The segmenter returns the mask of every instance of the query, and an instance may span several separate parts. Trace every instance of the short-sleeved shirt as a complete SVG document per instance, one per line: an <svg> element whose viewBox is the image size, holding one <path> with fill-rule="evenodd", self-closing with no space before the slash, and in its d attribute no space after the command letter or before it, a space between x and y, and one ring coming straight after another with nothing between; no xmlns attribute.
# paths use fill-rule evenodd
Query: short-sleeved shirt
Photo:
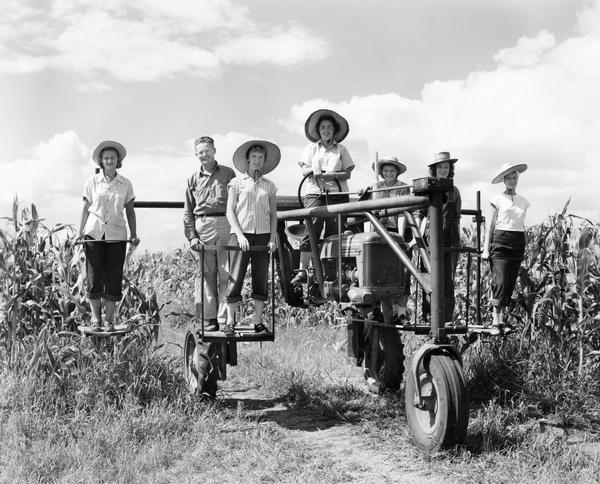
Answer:
<svg viewBox="0 0 600 484"><path fill-rule="evenodd" d="M88 217L84 229L84 234L96 239L117 240L127 240L127 228L125 218L123 213L125 205L135 199L132 183L122 175L117 174L113 180L109 182L104 173L100 172L88 178L83 188L83 198L89 202Z"/></svg>
<svg viewBox="0 0 600 484"><path fill-rule="evenodd" d="M262 234L271 232L270 211L269 196L275 196L277 189L276 184L262 176L255 180L246 173L231 180L229 184L229 189L237 196L234 210L243 233Z"/></svg>
<svg viewBox="0 0 600 484"><path fill-rule="evenodd" d="M524 220L527 210L531 205L525 198L520 195L516 194L512 196L503 193L495 196L490 200L491 205L497 210L497 218L495 228L496 230L525 232Z"/></svg>
<svg viewBox="0 0 600 484"><path fill-rule="evenodd" d="M299 163L302 168L312 168L314 174L320 174L324 172L338 172L347 170L349 168L354 167L354 163L350 154L346 147L340 143L334 142L331 147L325 148L319 140L318 142L307 145L302 154ZM327 180L326 185L327 192L348 192L348 186L347 180ZM314 176L309 176L306 181L306 187L305 194L320 194L321 190L315 180Z"/></svg>
<svg viewBox="0 0 600 484"><path fill-rule="evenodd" d="M393 185L389 187L387 186L385 181L381 181L377 182L373 185L373 189L399 187L395 189L376 192L372 192L372 199L376 199L389 198L404 195L410 195L410 186L398 180L395 180ZM398 218L397 214L392 216L386 217L382 220L382 224L386 227L391 228L398 228Z"/></svg>
<svg viewBox="0 0 600 484"><path fill-rule="evenodd" d="M185 235L188 241L198 237L195 228L195 218L204 215L218 214L223 215L226 213L228 184L235 177L235 173L232 168L221 165L217 163L214 169L210 172L206 172L202 167L188 179L185 196L184 213L184 225Z"/></svg>

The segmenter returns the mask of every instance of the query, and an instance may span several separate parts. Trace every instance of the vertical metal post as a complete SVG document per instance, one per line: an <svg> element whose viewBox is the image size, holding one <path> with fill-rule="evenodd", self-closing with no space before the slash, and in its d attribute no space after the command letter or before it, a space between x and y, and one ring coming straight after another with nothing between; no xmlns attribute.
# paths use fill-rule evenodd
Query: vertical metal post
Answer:
<svg viewBox="0 0 600 484"><path fill-rule="evenodd" d="M338 294L339 302L343 301L342 300L342 215L338 213L337 217L338 239L338 249L337 253L338 265Z"/></svg>
<svg viewBox="0 0 600 484"><path fill-rule="evenodd" d="M430 202L429 206L430 228L430 235L429 239L431 270L431 336L438 342L445 342L445 327L444 323L445 303L444 280L444 260L442 206L442 202L443 192L433 191L429 193Z"/></svg>
<svg viewBox="0 0 600 484"><path fill-rule="evenodd" d="M205 301L204 293L205 273L205 267L204 263L205 257L205 248L203 243L201 246L200 258L201 272L201 327L202 337L204 340L204 328L205 324L204 323Z"/></svg>
<svg viewBox="0 0 600 484"><path fill-rule="evenodd" d="M472 255L469 251L467 254L466 267L466 309L465 324L467 328L469 324L470 308L470 283L471 275L470 273L471 271Z"/></svg>
<svg viewBox="0 0 600 484"><path fill-rule="evenodd" d="M477 262L476 271L477 282L476 305L477 303L476 312L477 324L481 326L481 254L481 225L482 221L481 202L481 192L477 190L476 197L476 208L477 212L476 233Z"/></svg>
<svg viewBox="0 0 600 484"><path fill-rule="evenodd" d="M274 275L275 271L274 258L273 253L270 253L271 278L271 331L274 339L275 337L275 280ZM283 285L283 280L282 283Z"/></svg>

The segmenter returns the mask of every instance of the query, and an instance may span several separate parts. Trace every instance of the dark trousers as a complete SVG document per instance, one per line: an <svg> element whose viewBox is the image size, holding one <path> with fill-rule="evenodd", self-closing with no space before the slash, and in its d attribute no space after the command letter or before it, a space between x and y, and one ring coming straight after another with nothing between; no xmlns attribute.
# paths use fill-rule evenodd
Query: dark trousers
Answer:
<svg viewBox="0 0 600 484"><path fill-rule="evenodd" d="M306 208L336 204L349 202L349 195L326 195L307 194L304 199L304 205ZM325 238L337 234L337 216L327 218L319 217L314 217L312 221L315 231L317 239L319 239L324 226L325 230L323 236ZM310 252L311 249L309 236L307 232L302 239L300 246L300 250L304 252ZM345 217L342 217L342 227L345 222Z"/></svg>
<svg viewBox="0 0 600 484"><path fill-rule="evenodd" d="M249 261L251 265L252 285L252 291L251 298L266 301L268 298L268 283L269 255L267 251L245 251L237 250L232 252L230 259L230 269L231 279L228 287L227 300L228 303L236 303L242 300L241 293ZM260 234L255 234L243 233L248 241L250 246L266 246L270 238L270 233ZM236 234L231 234L229 245L234 246L238 245Z"/></svg>
<svg viewBox="0 0 600 484"><path fill-rule="evenodd" d="M493 306L502 307L506 307L510 302L523 257L525 248L525 236L524 232L509 231L497 231L493 232L490 248L491 281L492 297L490 301Z"/></svg>
<svg viewBox="0 0 600 484"><path fill-rule="evenodd" d="M87 295L90 300L103 298L112 301L119 301L122 296L122 283L123 269L126 253L126 242L94 242L84 244L84 249L86 257L86 271ZM90 237L86 237L86 240L94 240Z"/></svg>

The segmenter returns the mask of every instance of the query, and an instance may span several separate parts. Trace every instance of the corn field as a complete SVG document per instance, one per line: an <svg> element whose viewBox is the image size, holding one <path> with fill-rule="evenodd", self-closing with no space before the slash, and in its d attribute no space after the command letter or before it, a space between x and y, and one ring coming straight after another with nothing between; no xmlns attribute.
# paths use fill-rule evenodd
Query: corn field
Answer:
<svg viewBox="0 0 600 484"><path fill-rule="evenodd" d="M520 398L546 402L548 408L556 408L560 399L580 402L590 396L599 395L600 367L600 263L599 225L566 213L568 204L562 212L529 229L526 254L509 312L509 322L516 330L506 338L482 338L478 346L465 353L467 376L476 381L484 381L496 388L483 393L503 391L504 398ZM89 323L90 311L84 292L84 256L81 247L74 244L75 231L67 224L46 228L34 205L21 209L15 199L11 216L4 218L7 228L0 231L0 283L2 287L0 315L0 365L4 371L16 370L61 383L98 364L97 359L112 354L78 338L77 325ZM171 253L144 254L128 260L125 272L124 297L119 306L119 318L134 326L134 331L120 341L117 360L126 365L155 364L137 357L151 348L162 317L175 327L188 324L194 316L194 280L198 266L197 253L177 249ZM275 318L277 327L299 325L338 324L339 312L334 302L308 309L289 308L282 300L279 287L276 283ZM463 323L468 310L470 323L475 319L475 292L478 284L473 260L469 265L463 255L456 274L456 320ZM489 319L489 267L482 264L482 319ZM474 228L464 227L463 243L474 247L475 233ZM252 306L247 300L241 315L242 320L252 317ZM133 373L124 373L118 369L121 380L130 381ZM467 272L471 295L467 303ZM475 396L482 389L471 388ZM272 314L270 305L264 314Z"/></svg>
<svg viewBox="0 0 600 484"><path fill-rule="evenodd" d="M133 326L132 332L120 340L117 349L101 347L81 338L77 329L78 325L89 324L90 310L84 291L85 259L81 246L75 244L75 232L71 226L60 225L50 228L44 226L35 206L21 209L15 198L11 216L4 219L8 228L0 231L0 283L2 290L0 313L0 371L15 371L42 378L46 382L62 384L94 367L94 362L110 356L128 364L136 362L136 354L149 347L157 335L160 318L156 295L152 292L145 293L140 288L138 278L142 268L131 263L125 277L122 300L119 311L119 319Z"/></svg>

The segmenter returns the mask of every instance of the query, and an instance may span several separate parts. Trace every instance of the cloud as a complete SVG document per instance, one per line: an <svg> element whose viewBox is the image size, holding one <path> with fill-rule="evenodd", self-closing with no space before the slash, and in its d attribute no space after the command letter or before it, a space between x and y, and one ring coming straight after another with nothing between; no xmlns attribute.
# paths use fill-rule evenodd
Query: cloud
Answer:
<svg viewBox="0 0 600 484"><path fill-rule="evenodd" d="M397 154L408 166L407 179L426 175L426 165L437 151L449 151L459 158L456 180L463 192L466 206L473 206L475 190L483 190L484 201L499 188L488 184L498 166L505 161L527 162L531 169L521 178L521 191L532 200L531 219L539 221L548 214L561 210L566 200L572 195L571 211L599 219L595 182L600 178L600 137L600 63L600 2L596 1L578 15L578 34L559 42L546 29L529 38L519 38L514 46L502 49L493 57L497 64L492 70L473 72L463 79L437 80L425 84L419 99L408 99L396 93L357 96L341 102L330 102L325 99L312 99L292 107L289 118L280 121L284 127L299 134L309 113L320 107L331 107L349 119L351 133L345 142L358 162L350 183L355 190L373 179L370 167L376 152Z"/></svg>
<svg viewBox="0 0 600 484"><path fill-rule="evenodd" d="M175 0L167 3L159 0L112 0L100 3L93 0L52 0L45 2L8 0L0 5L0 72L15 73L33 73L48 69L56 69L74 75L83 89L106 89L111 79L127 82L160 80L184 73L204 78L217 78L228 66L265 64L288 65L322 59L329 53L326 42L307 29L294 23L276 26L257 23L250 18L248 9L228 0Z"/></svg>
<svg viewBox="0 0 600 484"><path fill-rule="evenodd" d="M69 130L55 135L31 148L27 157L0 164L0 216L7 216L11 211L13 196L17 195L23 208L34 202L47 227L63 222L78 227L81 210L81 194L85 180L94 173L96 166L91 160L92 146L87 146L75 131ZM140 151L130 149L119 172L132 181L137 201L183 201L186 187L186 181L200 166L194 154L192 138L177 145L151 145ZM142 241L141 250L166 250L183 246L186 242L183 232L183 213L181 209L147 209L139 208L136 212L138 223L138 233ZM217 151L216 158L220 163L232 167L232 155L239 145L253 137L245 133L230 132L214 136ZM295 193L299 179L284 175L277 183L284 194ZM283 154L297 159L295 148L282 147Z"/></svg>

